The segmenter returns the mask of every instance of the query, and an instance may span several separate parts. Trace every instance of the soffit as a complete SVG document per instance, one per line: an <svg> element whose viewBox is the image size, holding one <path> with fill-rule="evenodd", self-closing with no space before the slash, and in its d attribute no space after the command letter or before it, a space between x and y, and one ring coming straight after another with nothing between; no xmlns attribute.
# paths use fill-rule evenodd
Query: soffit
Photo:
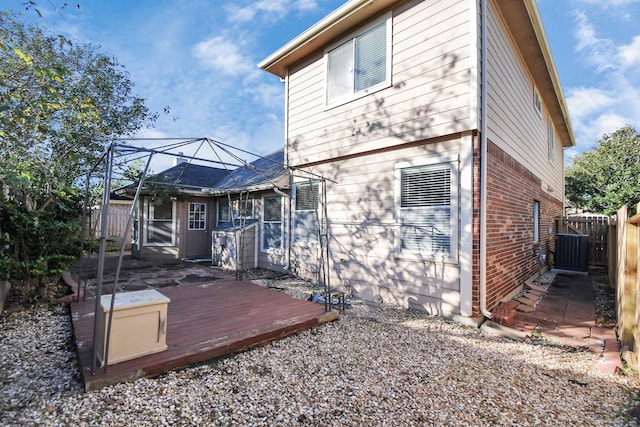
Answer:
<svg viewBox="0 0 640 427"><path fill-rule="evenodd" d="M568 111L562 88L545 34L541 19L535 0L496 0L497 5L506 21L510 31L535 82L537 88L549 111L551 117L565 147L576 146Z"/></svg>

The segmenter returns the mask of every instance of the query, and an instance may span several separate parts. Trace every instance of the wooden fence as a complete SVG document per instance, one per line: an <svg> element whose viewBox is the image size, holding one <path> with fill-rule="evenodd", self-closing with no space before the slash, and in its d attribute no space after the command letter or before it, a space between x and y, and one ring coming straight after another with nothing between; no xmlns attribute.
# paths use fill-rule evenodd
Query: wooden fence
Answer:
<svg viewBox="0 0 640 427"><path fill-rule="evenodd" d="M640 213L628 219L628 208L625 206L617 212L617 222L616 233L617 241L615 255L616 263L614 282L609 283L616 283L616 304L619 340L623 348L633 351L637 358L640 354L640 327L640 272L638 268L640 257ZM640 212L640 203L636 211Z"/></svg>
<svg viewBox="0 0 640 427"><path fill-rule="evenodd" d="M111 201L109 205L107 222L106 227L106 233L105 237L110 240L119 242L123 237L123 233L124 233L131 208L131 202L115 202ZM96 230L96 237L99 237L101 225L101 209L98 208L92 211L91 220L91 227ZM124 238L127 243L125 248L129 249L131 245L130 231Z"/></svg>
<svg viewBox="0 0 640 427"><path fill-rule="evenodd" d="M580 234L589 236L588 255L588 264L594 266L608 266L609 229L610 217L598 215L596 216L556 217L556 229L558 234Z"/></svg>

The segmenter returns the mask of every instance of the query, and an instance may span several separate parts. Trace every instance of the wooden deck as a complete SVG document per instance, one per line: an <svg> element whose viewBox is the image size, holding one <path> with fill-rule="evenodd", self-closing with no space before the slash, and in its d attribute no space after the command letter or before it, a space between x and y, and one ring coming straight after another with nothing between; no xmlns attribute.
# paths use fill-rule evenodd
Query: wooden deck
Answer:
<svg viewBox="0 0 640 427"><path fill-rule="evenodd" d="M241 351L337 319L338 311L325 312L324 305L312 303L248 282L225 279L203 285L156 289L172 301L168 304L166 351L111 365L106 368L98 368L92 375L93 332L95 301L91 300L71 303L71 308L74 336L78 352L85 390L96 390L106 385L128 381L145 376L156 376L167 371Z"/></svg>

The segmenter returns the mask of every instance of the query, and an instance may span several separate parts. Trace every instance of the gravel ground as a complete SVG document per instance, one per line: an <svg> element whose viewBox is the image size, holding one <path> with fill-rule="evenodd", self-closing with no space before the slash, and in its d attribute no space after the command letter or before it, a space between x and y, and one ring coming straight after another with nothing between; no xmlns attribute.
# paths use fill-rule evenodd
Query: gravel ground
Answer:
<svg viewBox="0 0 640 427"><path fill-rule="evenodd" d="M337 321L243 353L149 379L107 387L97 391L83 393L71 337L68 307L59 305L38 306L0 317L0 425L78 425L95 426L134 425L138 426L191 425L288 426L294 425L349 426L500 426L637 425L638 381L633 376L600 374L596 369L596 356L588 352L536 342L523 343L487 335L478 330L406 310L383 308L371 313L358 301ZM293 280L257 280L262 284L302 297L309 296L307 284Z"/></svg>

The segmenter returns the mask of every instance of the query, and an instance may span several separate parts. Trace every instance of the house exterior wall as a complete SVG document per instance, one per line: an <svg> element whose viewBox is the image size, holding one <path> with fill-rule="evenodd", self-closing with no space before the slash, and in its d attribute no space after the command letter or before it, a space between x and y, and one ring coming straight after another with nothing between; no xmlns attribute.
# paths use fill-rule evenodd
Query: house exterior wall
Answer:
<svg viewBox="0 0 640 427"><path fill-rule="evenodd" d="M451 317L461 314L462 300L471 300L470 288L460 282L460 263L471 256L471 249L464 246L471 240L470 228L462 225L471 221L471 138L459 136L445 140L428 140L412 146L334 161L312 167L309 171L327 177L326 201L329 211L327 221L331 287L355 294L368 302L392 304L420 309L436 315ZM397 252L396 181L396 170L398 163L420 162L429 159L435 160L444 158L457 158L458 176L470 179L461 179L457 190L459 203L458 228L459 256L453 260L411 258ZM292 243L291 269L298 275L313 280L318 279L320 247L316 244L306 245ZM321 214L325 206L319 206Z"/></svg>
<svg viewBox="0 0 640 427"><path fill-rule="evenodd" d="M487 290L486 303L489 310L521 289L525 280L541 270L540 256L547 257L549 252L554 250L554 217L562 215L564 191L563 152L556 131L553 136L556 142L553 153L549 154L549 134L550 118L544 102L540 100L540 112L534 104L535 85L524 64L522 57L493 1L488 1L487 51L488 72L487 85L488 102L487 123L488 154L487 165L487 260L486 281ZM539 240L534 242L534 201L539 203Z"/></svg>
<svg viewBox="0 0 640 427"><path fill-rule="evenodd" d="M555 151L551 157L548 152L550 117L544 102L540 99L541 111L537 110L534 104L536 86L524 63L521 53L510 34L503 17L497 9L494 1L488 1L487 32L487 61L488 75L487 88L488 102L487 137L541 180L541 188L549 193L549 197L562 201L564 197L564 171L562 145L556 131L554 129Z"/></svg>
<svg viewBox="0 0 640 427"><path fill-rule="evenodd" d="M527 279L539 272L545 264L541 264L540 255L548 256L549 250L554 251L555 223L554 218L562 213L562 203L542 189L542 180L490 140L488 146L488 168L487 223L487 268L486 272L487 290L487 306L490 310L506 297L520 290ZM534 241L534 201L539 203L538 241Z"/></svg>
<svg viewBox="0 0 640 427"><path fill-rule="evenodd" d="M146 195L140 195L139 204L138 217L137 232L134 237L132 245L132 255L137 258L142 259L152 259L160 261L165 261L176 260L180 258L179 243L179 234L176 230L176 235L174 245L168 246L149 246L145 241L146 214L144 206L146 201L150 200L150 196ZM180 202L176 201L174 216L180 211ZM176 217L174 221L174 226L177 227L182 222Z"/></svg>
<svg viewBox="0 0 640 427"><path fill-rule="evenodd" d="M288 119L287 140L288 164L295 166L350 155L455 133L470 128L470 48L469 44L470 22L469 1L454 2L440 0L436 1L409 1L392 10L392 77L391 86L347 103L327 108L324 101L325 74L324 51L317 52L307 60L290 69L288 79L287 114Z"/></svg>
<svg viewBox="0 0 640 427"><path fill-rule="evenodd" d="M188 211L190 202L206 203L207 215L206 221L207 229L201 233L206 233L208 242L207 247L207 253L200 253L196 255L206 257L211 255L211 230L216 218L215 205L210 198L198 197L191 197L187 198L179 197L175 198L174 205L174 220L175 240L173 245L153 245L145 244L144 236L146 223L145 210L144 208L146 195L140 196L140 203L137 238L134 242L134 247L131 254L142 259L154 259L160 261L179 260L189 255L189 251L187 247L190 244L187 237L188 229Z"/></svg>
<svg viewBox="0 0 640 427"><path fill-rule="evenodd" d="M383 11L361 26L390 15L392 20L392 49L391 84L343 104L325 106L325 50L317 50L298 63L289 66L286 81L286 160L290 166L302 168L328 178L326 195L329 262L331 284L371 302L383 302L424 309L430 313L448 316L482 317L480 271L481 125L481 58L480 1L425 0L398 2L392 11ZM487 209L486 296L488 309L517 292L527 278L539 271L539 258L553 248L553 218L562 213L564 186L562 144L551 122L549 110L541 98L539 112L535 102L535 82L513 38L495 0L488 0L487 47ZM397 252L398 233L396 171L400 162L424 161L453 155L458 157L456 257L446 260L405 258ZM296 273L311 279L319 278L319 246L293 243L290 267ZM538 241L534 241L534 205L539 206ZM339 37L324 46L328 49L344 40ZM557 141L550 152L550 134Z"/></svg>

